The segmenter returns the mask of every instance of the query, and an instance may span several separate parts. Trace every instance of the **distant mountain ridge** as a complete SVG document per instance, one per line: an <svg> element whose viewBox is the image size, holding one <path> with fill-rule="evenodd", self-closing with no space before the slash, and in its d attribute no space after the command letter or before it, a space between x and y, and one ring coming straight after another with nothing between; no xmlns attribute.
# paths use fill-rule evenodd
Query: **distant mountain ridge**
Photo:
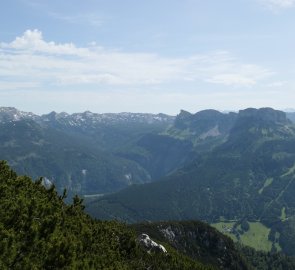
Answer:
<svg viewBox="0 0 295 270"><path fill-rule="evenodd" d="M160 113L159 114L141 113L131 113L127 112L117 113L104 113L100 114L87 111L81 113L77 113L69 114L65 112L57 113L53 111L53 112L46 114L40 116L30 112L26 112L20 111L13 107L0 107L0 122L15 121L23 120L28 119L36 121L40 123L47 123L53 121L58 121L72 125L77 125L86 124L83 122L87 121L93 124L98 123L111 124L121 122L139 122L146 123L165 122L172 123L175 117Z"/></svg>
<svg viewBox="0 0 295 270"><path fill-rule="evenodd" d="M113 113L99 114L88 112L69 114L52 112L41 116L31 113L23 112L11 107L0 107L0 144L1 158L7 160L18 173L27 174L34 178L44 176L50 179L56 186L60 192L66 187L70 193L89 194L98 194L112 192L134 183L142 183L151 181L151 174L132 160L123 157L116 153L119 149L130 142L138 140L143 134L154 133L159 133L172 123L175 117L162 114L128 113Z"/></svg>
<svg viewBox="0 0 295 270"><path fill-rule="evenodd" d="M259 109L249 108L244 110L240 110L238 116L240 118L252 118L258 120L260 120L266 122L272 122L284 124L290 124L291 122L287 117L286 113L278 110L275 110L271 108L263 108Z"/></svg>
<svg viewBox="0 0 295 270"><path fill-rule="evenodd" d="M24 120L25 119L35 120L40 117L30 112L26 112L20 111L13 107L0 107L0 122L7 122Z"/></svg>
<svg viewBox="0 0 295 270"><path fill-rule="evenodd" d="M68 114L64 112L60 113L53 112L39 116L33 113L23 112L11 107L0 107L0 149L2 158L8 160L15 170L22 174L27 174L35 178L41 175L47 177L54 182L60 191L65 187L74 193L85 194L99 194L113 192L133 184L139 184L153 181L170 174L187 165L225 142L241 113L222 113L215 110L205 110L192 114L183 110L176 117L163 114L131 113L110 113L100 114L88 112ZM283 113L278 113L277 120L281 119ZM264 109L271 116L271 109ZM254 109L248 109L247 114Z"/></svg>
<svg viewBox="0 0 295 270"><path fill-rule="evenodd" d="M162 114L130 113L112 113L100 114L88 112L69 114L64 112L60 113L52 112L41 116L31 113L23 112L11 107L1 107L0 112L0 122L2 133L0 137L0 147L2 158L7 160L17 172L35 177L40 175L45 176L54 182L60 191L65 187L75 193L84 194L99 194L115 191L131 184L153 181L176 170L194 158L195 154L193 137L176 137L170 132L173 128L175 117ZM23 149L31 150L29 155ZM205 143L204 150L208 148Z"/></svg>
<svg viewBox="0 0 295 270"><path fill-rule="evenodd" d="M132 113L128 112L114 113L95 113L88 111L77 113L70 114L66 112L56 113L58 112L53 111L47 114L38 115L34 113L21 111L13 107L0 107L0 122L9 121L18 121L22 119L28 119L48 122L52 120L66 119L84 122L87 118L92 120L92 122L102 122L109 123L122 121L123 122L138 121L150 123L155 122L169 122L171 125L175 119L176 120L175 125L178 128L179 122L183 121L188 120L195 117L200 118L203 116L210 120L215 119L216 122L216 116L237 115L238 113L234 112L230 112L223 113L219 111L211 109L205 110L200 111L194 114L184 110L181 110L177 116L168 115L163 113L156 114L148 113ZM286 114L287 118L293 119L295 112L286 111L286 112L280 111ZM255 110L253 107L248 109L239 111L249 112ZM264 108L262 109L270 111L272 108ZM279 112L278 110L275 111Z"/></svg>

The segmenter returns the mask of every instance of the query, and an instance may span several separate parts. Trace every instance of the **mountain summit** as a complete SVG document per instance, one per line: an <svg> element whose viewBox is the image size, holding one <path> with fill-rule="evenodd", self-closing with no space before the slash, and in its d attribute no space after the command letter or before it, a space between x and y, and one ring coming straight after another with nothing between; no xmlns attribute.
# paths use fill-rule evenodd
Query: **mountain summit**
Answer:
<svg viewBox="0 0 295 270"><path fill-rule="evenodd" d="M20 111L13 107L0 107L0 123L3 122L7 122L18 121L26 119L35 120L39 117L38 116L30 112L26 112Z"/></svg>
<svg viewBox="0 0 295 270"><path fill-rule="evenodd" d="M284 112L270 108L263 108L257 109L253 108L249 108L244 110L240 110L238 114L238 118L249 118L265 122L270 122L284 124L290 124L291 122L287 117L285 112Z"/></svg>

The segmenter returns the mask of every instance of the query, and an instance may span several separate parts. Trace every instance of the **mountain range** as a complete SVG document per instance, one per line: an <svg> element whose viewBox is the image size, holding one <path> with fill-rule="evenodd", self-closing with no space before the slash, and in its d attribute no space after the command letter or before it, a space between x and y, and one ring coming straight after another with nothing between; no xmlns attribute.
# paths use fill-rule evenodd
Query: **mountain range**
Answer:
<svg viewBox="0 0 295 270"><path fill-rule="evenodd" d="M115 114L96 114L88 112L69 115L65 113L58 114L54 112L47 115L38 116L34 114L19 111L14 108L0 108L0 146L1 158L7 160L12 167L20 174L27 174L34 178L44 176L54 183L61 193L64 187L71 193L86 194L97 194L111 192L135 183L142 183L151 181L151 176L147 170L132 160L125 158L118 151L130 142L139 138L144 134L161 131L172 122L174 118L163 114L156 115L148 114L133 114L129 113Z"/></svg>
<svg viewBox="0 0 295 270"><path fill-rule="evenodd" d="M114 114L97 114L89 112L69 114L52 112L48 114L40 116L8 107L1 107L0 112L0 144L1 158L7 160L12 167L20 174L26 174L34 178L44 176L54 183L60 192L66 187L70 193L84 195L104 194L116 191L130 185L155 181L160 178L180 168L194 159L199 154L212 148L225 138L236 114L225 114L212 110L203 111L194 115L183 111L176 117L163 114L124 113ZM184 125L191 122L191 126Z"/></svg>
<svg viewBox="0 0 295 270"><path fill-rule="evenodd" d="M76 193L85 198L87 212L97 219L115 219L130 223L146 221L181 220L197 219L211 224L234 240L267 251L281 251L290 255L295 255L295 200L293 199L295 170L295 139L294 114L267 108L256 109L250 108L238 112L222 113L215 110L206 110L193 114L182 110L177 116L126 113L114 114L97 114L89 112L71 114L54 112L40 116L31 113L21 112L14 108L0 108L0 147L1 159L7 160L11 167L20 174L25 174L37 179L41 176L45 177L47 183L53 183L60 195L66 187L69 201Z"/></svg>

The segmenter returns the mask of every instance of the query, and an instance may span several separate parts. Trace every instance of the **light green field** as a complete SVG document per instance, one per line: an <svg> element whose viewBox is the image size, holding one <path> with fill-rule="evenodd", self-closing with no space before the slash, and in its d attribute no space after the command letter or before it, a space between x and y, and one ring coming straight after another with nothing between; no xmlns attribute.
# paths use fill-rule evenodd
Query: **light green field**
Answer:
<svg viewBox="0 0 295 270"><path fill-rule="evenodd" d="M281 233L277 232L275 234L275 244L274 245L277 251L280 252L282 250L278 242L279 242L280 234Z"/></svg>
<svg viewBox="0 0 295 270"><path fill-rule="evenodd" d="M259 190L259 194L261 194L265 188L272 184L273 180L273 178L270 178L266 179L266 180L263 187Z"/></svg>
<svg viewBox="0 0 295 270"><path fill-rule="evenodd" d="M232 233L230 231L233 227L235 223L236 222L221 222L217 223L214 223L210 225L215 228L222 233L228 236L234 241L236 242L237 241L237 237Z"/></svg>
<svg viewBox="0 0 295 270"><path fill-rule="evenodd" d="M244 234L239 234L240 239L239 242L247 246L249 246L257 250L268 251L270 251L272 246L272 242L268 240L268 236L271 230L259 222L249 222L249 227L250 227L248 231L243 233ZM210 224L224 234L228 236L233 239L233 241L237 242L238 240L237 236L233 233L231 229L232 229L235 223L233 222L221 222L212 224ZM278 244L277 245L277 249L280 250L280 248ZM238 225L237 229L239 230L240 228Z"/></svg>
<svg viewBox="0 0 295 270"><path fill-rule="evenodd" d="M257 250L270 251L272 246L272 242L268 240L268 234L269 236L270 229L265 226L259 222L249 222L250 228L249 230L240 236L240 240L243 244L254 248Z"/></svg>
<svg viewBox="0 0 295 270"><path fill-rule="evenodd" d="M286 210L284 206L281 211L281 217L280 217L282 221L285 221L286 219Z"/></svg>
<svg viewBox="0 0 295 270"><path fill-rule="evenodd" d="M294 174L295 170L295 164L290 168L289 169L286 173L281 176L282 177L288 176L292 174Z"/></svg>
<svg viewBox="0 0 295 270"><path fill-rule="evenodd" d="M167 130L166 131L161 133L161 135L168 135L176 139L180 139L182 140L187 139L191 136L192 136L191 132L188 130L190 129L180 130L173 128L171 128Z"/></svg>

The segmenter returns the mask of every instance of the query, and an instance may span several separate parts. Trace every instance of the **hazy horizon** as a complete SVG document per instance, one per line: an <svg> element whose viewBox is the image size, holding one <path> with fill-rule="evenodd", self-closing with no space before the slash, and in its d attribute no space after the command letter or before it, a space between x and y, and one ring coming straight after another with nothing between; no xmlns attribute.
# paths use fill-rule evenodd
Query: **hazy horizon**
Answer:
<svg viewBox="0 0 295 270"><path fill-rule="evenodd" d="M82 111L64 111L66 110L61 111L57 111L53 110L51 111L37 112L29 110L28 111L12 106L0 106L0 110L2 108L13 108L18 110L19 111L28 113L32 113L40 116L49 114L53 112L58 114L65 113L70 115L72 114L90 112L96 114L121 114L128 113L149 114L164 114L170 116L177 116L182 110L188 112L192 114L195 114L201 111L206 110L215 110L225 114L228 113L233 112L237 113L241 110L244 110L250 108L258 109L265 108L270 108L288 113L295 113L295 109L291 108L286 108L282 109L269 107L249 107L241 108L237 110L218 110L213 108L209 108L201 110L191 111L185 109L181 109L175 114L171 114L163 112L156 112L134 111L122 111L114 112L110 111L102 112L86 110Z"/></svg>

